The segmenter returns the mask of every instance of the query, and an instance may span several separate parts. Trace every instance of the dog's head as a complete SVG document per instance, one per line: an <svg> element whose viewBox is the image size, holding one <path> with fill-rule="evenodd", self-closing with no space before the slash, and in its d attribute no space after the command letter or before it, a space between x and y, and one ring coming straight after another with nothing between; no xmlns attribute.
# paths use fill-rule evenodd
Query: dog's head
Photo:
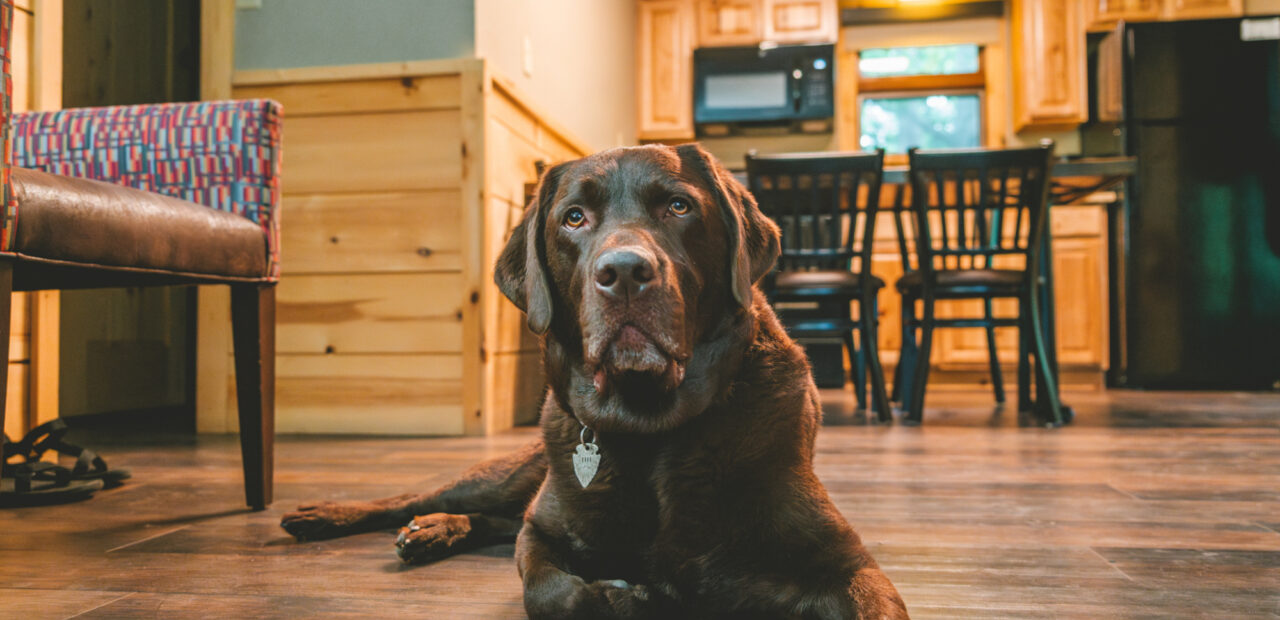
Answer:
<svg viewBox="0 0 1280 620"><path fill-rule="evenodd" d="M771 268L779 253L778 228L761 213L749 193L716 161L696 144L677 147L653 146L615 149L555 166L544 174L534 200L500 256L494 277L501 291L527 314L530 330L547 336L547 377L562 401L588 404L574 408L582 422L599 430L640 432L672 429L693 413L686 393L698 373L696 389L707 390L707 360L699 360L698 347L751 310L754 283Z"/></svg>

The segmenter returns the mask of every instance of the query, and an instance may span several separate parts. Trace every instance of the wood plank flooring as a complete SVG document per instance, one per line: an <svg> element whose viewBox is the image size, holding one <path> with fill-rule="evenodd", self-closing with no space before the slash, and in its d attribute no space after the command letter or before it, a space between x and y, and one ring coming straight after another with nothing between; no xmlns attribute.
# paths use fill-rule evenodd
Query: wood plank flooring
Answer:
<svg viewBox="0 0 1280 620"><path fill-rule="evenodd" d="M1015 414L992 409L989 394L932 393L923 428L865 426L865 416L852 414L848 392L826 391L827 425L820 434L817 470L835 500L900 590L914 618L1280 618L1280 395L1121 392L1085 392L1067 395L1079 413L1076 425L1055 431L1019 427ZM524 613L510 545L496 546L423 567L403 567L392 552L392 535L377 533L318 543L297 544L276 526L281 514L307 499L373 498L438 485L479 459L507 452L531 438L532 428L493 438L280 438L277 444L276 502L265 512L243 510L238 446L233 437L201 437L165 430L79 428L71 439L99 450L113 465L133 468L134 480L83 503L0 511L0 618L356 618L369 617L520 618Z"/></svg>

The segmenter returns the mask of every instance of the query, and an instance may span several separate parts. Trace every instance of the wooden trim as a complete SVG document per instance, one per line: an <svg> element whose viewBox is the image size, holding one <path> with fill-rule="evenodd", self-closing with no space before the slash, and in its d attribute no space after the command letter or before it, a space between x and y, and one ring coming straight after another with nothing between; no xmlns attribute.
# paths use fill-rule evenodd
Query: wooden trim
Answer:
<svg viewBox="0 0 1280 620"><path fill-rule="evenodd" d="M484 377L483 367L484 355L483 310L490 287L484 269L485 210L487 203L485 192L485 126L488 118L486 106L494 83L483 60L466 64L462 71L461 108L462 112L462 171L461 186L463 215L461 232L465 237L462 247L464 294L462 305L463 349L462 353L463 371L462 399L464 434L481 435L486 433L489 421L485 419L483 403Z"/></svg>
<svg viewBox="0 0 1280 620"><path fill-rule="evenodd" d="M935 75L901 76L874 78L861 78L858 85L859 90L863 93L893 91L932 91L966 89L981 89L985 87L985 76L981 68L978 73L951 75Z"/></svg>
<svg viewBox="0 0 1280 620"><path fill-rule="evenodd" d="M31 292L28 297L31 321L29 337L30 358L27 421L27 429L59 417L60 359L60 290ZM63 0L34 0L33 5L33 34L31 54L31 110L57 110L62 107L63 25Z"/></svg>
<svg viewBox="0 0 1280 620"><path fill-rule="evenodd" d="M312 82L346 81L369 79L427 76L443 74L457 74L475 70L484 63L484 59L472 58L451 59L309 67L234 71L229 78L232 86L273 85Z"/></svg>
<svg viewBox="0 0 1280 620"><path fill-rule="evenodd" d="M32 43L31 110L56 110L62 108L63 20L63 0L36 0L34 7L34 35Z"/></svg>
<svg viewBox="0 0 1280 620"><path fill-rule="evenodd" d="M535 118L540 119L540 124L547 128L558 138L573 148L583 153L591 153L595 150L577 138L559 123L553 120L551 116L533 104L529 103L529 99L520 92L513 82L506 78L490 74L493 88L498 92L507 96L518 107Z"/></svg>
<svg viewBox="0 0 1280 620"><path fill-rule="evenodd" d="M235 5L234 0L201 0L200 84L202 100L230 99L231 95L231 78L234 60L234 39Z"/></svg>
<svg viewBox="0 0 1280 620"><path fill-rule="evenodd" d="M196 384L195 402L197 431L203 433L224 433L238 431L238 423L234 418L234 408L230 407L227 388L231 375L232 339L229 286L200 286L197 293ZM234 0L201 0L201 51L200 86L202 100L231 99L231 80L234 58Z"/></svg>

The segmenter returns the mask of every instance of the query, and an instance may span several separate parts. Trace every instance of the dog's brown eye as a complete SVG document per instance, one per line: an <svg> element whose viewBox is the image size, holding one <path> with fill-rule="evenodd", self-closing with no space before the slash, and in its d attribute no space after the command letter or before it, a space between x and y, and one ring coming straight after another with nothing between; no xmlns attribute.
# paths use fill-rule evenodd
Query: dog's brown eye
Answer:
<svg viewBox="0 0 1280 620"><path fill-rule="evenodd" d="M683 216L688 214L690 210L689 203L683 199L675 198L669 202L669 209L672 214L679 216Z"/></svg>
<svg viewBox="0 0 1280 620"><path fill-rule="evenodd" d="M570 228L580 228L586 221L585 214L582 209L573 206L566 214L564 224Z"/></svg>

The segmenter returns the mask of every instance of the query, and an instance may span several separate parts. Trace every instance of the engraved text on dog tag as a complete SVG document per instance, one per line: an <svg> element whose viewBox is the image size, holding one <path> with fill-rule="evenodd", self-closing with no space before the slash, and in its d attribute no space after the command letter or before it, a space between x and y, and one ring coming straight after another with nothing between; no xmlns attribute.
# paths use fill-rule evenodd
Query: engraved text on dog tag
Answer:
<svg viewBox="0 0 1280 620"><path fill-rule="evenodd" d="M583 488L587 487L596 475L599 465L600 457L596 443L584 443L577 445L575 453L572 457L576 476Z"/></svg>

